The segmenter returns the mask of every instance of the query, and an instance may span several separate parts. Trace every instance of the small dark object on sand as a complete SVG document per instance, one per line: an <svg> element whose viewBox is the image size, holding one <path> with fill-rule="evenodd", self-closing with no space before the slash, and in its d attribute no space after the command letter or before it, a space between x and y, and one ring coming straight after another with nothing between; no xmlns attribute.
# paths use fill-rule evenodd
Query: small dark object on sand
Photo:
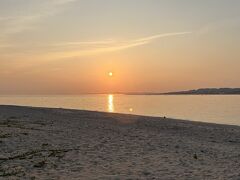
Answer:
<svg viewBox="0 0 240 180"><path fill-rule="evenodd" d="M194 159L198 159L197 154L194 154Z"/></svg>

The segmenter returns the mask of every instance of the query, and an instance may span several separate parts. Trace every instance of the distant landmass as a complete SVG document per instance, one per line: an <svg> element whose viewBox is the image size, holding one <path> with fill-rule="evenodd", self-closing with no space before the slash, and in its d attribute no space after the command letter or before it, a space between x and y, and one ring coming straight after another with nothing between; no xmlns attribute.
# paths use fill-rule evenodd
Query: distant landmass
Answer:
<svg viewBox="0 0 240 180"><path fill-rule="evenodd" d="M151 92L143 93L126 93L129 95L240 95L240 88L204 88L200 89L193 90L181 91L174 92L160 93L149 93Z"/></svg>
<svg viewBox="0 0 240 180"><path fill-rule="evenodd" d="M200 95L211 94L215 95L216 93L216 95L220 94L218 95L224 94L222 95L227 94L240 94L240 88L204 88L206 89L202 88L204 89L191 90L185 91L174 92L162 93L165 94L171 94L169 95L174 94L176 95L181 94L189 94L193 95L195 94Z"/></svg>

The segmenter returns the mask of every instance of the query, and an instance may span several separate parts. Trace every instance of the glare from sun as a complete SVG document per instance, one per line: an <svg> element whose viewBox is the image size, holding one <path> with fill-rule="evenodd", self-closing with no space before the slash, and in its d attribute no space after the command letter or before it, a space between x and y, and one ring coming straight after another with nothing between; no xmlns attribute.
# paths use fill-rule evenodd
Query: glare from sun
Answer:
<svg viewBox="0 0 240 180"><path fill-rule="evenodd" d="M110 77L114 76L113 75L113 72L109 72L108 75Z"/></svg>

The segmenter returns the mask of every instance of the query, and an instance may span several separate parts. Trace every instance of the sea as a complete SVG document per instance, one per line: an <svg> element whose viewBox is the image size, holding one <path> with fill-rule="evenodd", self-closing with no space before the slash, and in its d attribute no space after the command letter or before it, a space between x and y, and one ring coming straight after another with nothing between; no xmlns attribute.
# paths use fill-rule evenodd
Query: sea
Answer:
<svg viewBox="0 0 240 180"><path fill-rule="evenodd" d="M164 117L186 120L197 121L221 124L236 125L240 126L240 95L135 95L113 94L88 94L86 95L53 95L45 96L47 95L30 96L16 95L0 96L0 105L8 105L27 106L40 107L61 108L85 110L106 112L113 113L119 113L141 115L147 116Z"/></svg>

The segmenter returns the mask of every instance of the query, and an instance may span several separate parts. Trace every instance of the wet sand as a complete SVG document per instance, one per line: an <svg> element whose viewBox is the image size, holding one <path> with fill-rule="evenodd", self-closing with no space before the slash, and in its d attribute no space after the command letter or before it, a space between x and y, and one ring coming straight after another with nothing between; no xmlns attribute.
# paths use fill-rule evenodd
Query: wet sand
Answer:
<svg viewBox="0 0 240 180"><path fill-rule="evenodd" d="M240 179L240 127L236 126L221 125L160 118L118 114L113 114L96 112L60 109L39 108L8 106L0 106L0 179L165 179Z"/></svg>

